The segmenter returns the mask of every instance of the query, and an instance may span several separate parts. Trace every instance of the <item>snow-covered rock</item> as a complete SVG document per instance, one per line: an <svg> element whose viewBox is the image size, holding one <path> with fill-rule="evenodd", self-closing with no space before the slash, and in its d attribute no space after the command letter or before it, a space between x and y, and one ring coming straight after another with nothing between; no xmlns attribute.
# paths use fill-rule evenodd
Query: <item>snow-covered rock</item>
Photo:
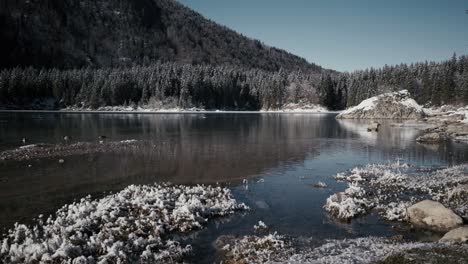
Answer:
<svg viewBox="0 0 468 264"><path fill-rule="evenodd" d="M382 94L365 100L358 105L350 108L340 113L336 118L341 119L420 119L424 117L425 113L422 107L415 100L410 97L410 93L406 90L401 90L403 91Z"/></svg>
<svg viewBox="0 0 468 264"><path fill-rule="evenodd" d="M411 206L407 210L409 221L415 225L427 228L441 231L445 231L450 230L459 226L463 224L463 221L461 217L457 215L451 210L447 208L439 202L429 200L425 200Z"/></svg>
<svg viewBox="0 0 468 264"><path fill-rule="evenodd" d="M369 132L373 131L378 132L379 129L381 125L379 122L375 122L375 121L369 124L367 129Z"/></svg>
<svg viewBox="0 0 468 264"><path fill-rule="evenodd" d="M468 226L464 226L452 230L445 234L440 240L440 241L449 242L464 242L468 241Z"/></svg>
<svg viewBox="0 0 468 264"><path fill-rule="evenodd" d="M313 185L313 187L318 188L327 188L327 184L321 181L319 181Z"/></svg>
<svg viewBox="0 0 468 264"><path fill-rule="evenodd" d="M163 184L138 186L132 185L117 193L95 200L89 196L69 205L65 205L45 221L40 217L33 227L17 224L8 233L4 239L0 251L0 263L141 263L171 263L179 260L192 249L190 245L183 245L173 239L173 234L186 232L200 228L211 218L231 214L237 210L248 209L245 205L236 202L229 189L219 187L170 185Z"/></svg>

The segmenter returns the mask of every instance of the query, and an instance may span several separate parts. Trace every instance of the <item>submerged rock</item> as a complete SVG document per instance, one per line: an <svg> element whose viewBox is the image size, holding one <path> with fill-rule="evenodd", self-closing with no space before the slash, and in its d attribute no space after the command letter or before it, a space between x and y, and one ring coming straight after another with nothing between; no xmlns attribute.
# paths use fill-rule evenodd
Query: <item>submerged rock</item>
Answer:
<svg viewBox="0 0 468 264"><path fill-rule="evenodd" d="M446 140L446 137L444 133L432 132L433 133L428 133L421 136L416 139L417 142L428 144L437 144Z"/></svg>
<svg viewBox="0 0 468 264"><path fill-rule="evenodd" d="M313 187L318 188L325 188L328 186L323 182L320 181L316 183L313 185Z"/></svg>
<svg viewBox="0 0 468 264"><path fill-rule="evenodd" d="M341 119L423 119L426 115L422 107L415 100L410 97L410 94L406 89L398 92L387 93L364 100L358 105L348 109L339 114L336 118Z"/></svg>
<svg viewBox="0 0 468 264"><path fill-rule="evenodd" d="M447 233L442 237L440 241L451 242L464 242L468 241L468 226L464 226L452 230Z"/></svg>
<svg viewBox="0 0 468 264"><path fill-rule="evenodd" d="M411 206L407 210L408 217L410 222L417 226L423 227L440 231L446 231L457 227L463 224L463 221L461 217L457 215L451 210L447 208L443 205L441 203L429 200L425 200Z"/></svg>

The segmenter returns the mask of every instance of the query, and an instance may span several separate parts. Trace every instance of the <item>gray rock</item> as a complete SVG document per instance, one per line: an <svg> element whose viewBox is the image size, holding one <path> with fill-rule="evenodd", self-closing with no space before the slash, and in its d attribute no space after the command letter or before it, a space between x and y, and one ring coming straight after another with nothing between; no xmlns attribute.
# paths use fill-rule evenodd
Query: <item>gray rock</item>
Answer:
<svg viewBox="0 0 468 264"><path fill-rule="evenodd" d="M416 139L417 142L428 144L437 144L446 140L447 138L445 134L444 133L436 132L430 132L432 133L428 133L421 136Z"/></svg>
<svg viewBox="0 0 468 264"><path fill-rule="evenodd" d="M452 230L445 234L440 240L440 241L449 242L464 242L468 241L468 226L464 226Z"/></svg>
<svg viewBox="0 0 468 264"><path fill-rule="evenodd" d="M457 215L451 210L447 208L443 205L441 203L429 200L425 200L411 206L407 210L408 217L410 222L416 226L430 229L440 231L447 231L457 227L463 224L463 221L461 217Z"/></svg>

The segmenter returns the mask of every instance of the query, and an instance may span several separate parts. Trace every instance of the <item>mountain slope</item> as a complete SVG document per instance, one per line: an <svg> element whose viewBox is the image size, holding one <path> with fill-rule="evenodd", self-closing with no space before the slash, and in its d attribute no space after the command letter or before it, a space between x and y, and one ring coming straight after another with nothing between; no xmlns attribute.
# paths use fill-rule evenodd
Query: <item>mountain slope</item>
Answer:
<svg viewBox="0 0 468 264"><path fill-rule="evenodd" d="M260 42L243 36L223 26L217 24L173 0L5 0L0 2L0 39L2 39L0 53L0 68L19 66L73 68L90 66L95 67L105 67L139 65L148 65L158 61L164 62L168 61L192 64L230 65L274 71L282 68L289 71L296 70L312 72L321 72L322 68L285 51L266 46Z"/></svg>

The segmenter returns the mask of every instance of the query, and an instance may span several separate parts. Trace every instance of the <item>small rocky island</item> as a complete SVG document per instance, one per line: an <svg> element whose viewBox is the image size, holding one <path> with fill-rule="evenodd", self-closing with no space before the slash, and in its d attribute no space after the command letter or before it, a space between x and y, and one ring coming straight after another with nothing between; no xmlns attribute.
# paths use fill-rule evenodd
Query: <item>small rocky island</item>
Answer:
<svg viewBox="0 0 468 264"><path fill-rule="evenodd" d="M422 119L427 115L423 109L415 100L411 98L410 93L406 90L402 90L402 91L387 93L364 100L358 105L350 108L340 113L336 118L339 119L393 119L416 120Z"/></svg>

